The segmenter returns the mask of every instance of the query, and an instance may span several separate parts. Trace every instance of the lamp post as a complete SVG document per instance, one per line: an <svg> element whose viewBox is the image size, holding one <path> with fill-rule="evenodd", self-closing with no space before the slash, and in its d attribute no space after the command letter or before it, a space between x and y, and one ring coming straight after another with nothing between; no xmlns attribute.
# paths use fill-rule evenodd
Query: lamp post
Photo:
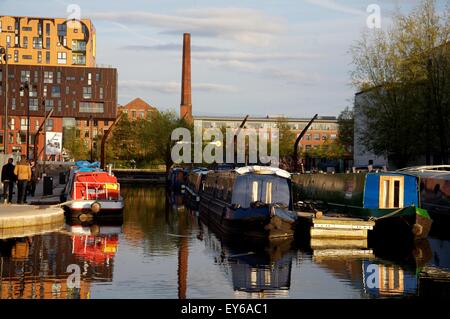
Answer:
<svg viewBox="0 0 450 319"><path fill-rule="evenodd" d="M8 154L8 45L4 46L6 47L0 47L0 60L3 65L3 60L5 61L4 66L5 64L5 70L4 68L5 76L5 104L4 109L5 107L4 118L5 116L4 123L4 154Z"/></svg>
<svg viewBox="0 0 450 319"><path fill-rule="evenodd" d="M93 118L91 114L89 118L90 120L90 151L90 157L91 163L93 160Z"/></svg>
<svg viewBox="0 0 450 319"><path fill-rule="evenodd" d="M27 107L27 124L26 143L26 157L28 161L29 159L29 152L30 128L30 116L29 97L29 85L28 81L25 81L23 85L20 87L20 91L23 91L25 95L26 99Z"/></svg>

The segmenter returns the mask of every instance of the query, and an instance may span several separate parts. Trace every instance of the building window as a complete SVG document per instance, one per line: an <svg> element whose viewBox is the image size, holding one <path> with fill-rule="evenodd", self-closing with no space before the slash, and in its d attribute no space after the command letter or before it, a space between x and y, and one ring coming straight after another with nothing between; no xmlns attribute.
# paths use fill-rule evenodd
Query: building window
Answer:
<svg viewBox="0 0 450 319"><path fill-rule="evenodd" d="M144 115L144 111L141 111L139 115L141 117L139 118L144 118L145 116Z"/></svg>
<svg viewBox="0 0 450 319"><path fill-rule="evenodd" d="M108 126L109 125L109 121L107 120L104 121L104 126Z"/></svg>
<svg viewBox="0 0 450 319"><path fill-rule="evenodd" d="M6 41L7 47L10 47L11 38L10 35L7 35L6 37Z"/></svg>
<svg viewBox="0 0 450 319"><path fill-rule="evenodd" d="M61 95L60 86L58 85L54 85L52 88L51 97L61 97Z"/></svg>
<svg viewBox="0 0 450 319"><path fill-rule="evenodd" d="M80 102L79 105L79 112L82 113L103 113L104 111L104 105L103 103L93 102Z"/></svg>
<svg viewBox="0 0 450 319"><path fill-rule="evenodd" d="M59 112L63 111L62 110L62 102L59 98L57 101L58 106L57 107Z"/></svg>
<svg viewBox="0 0 450 319"><path fill-rule="evenodd" d="M316 133L314 135L314 140L320 140L320 134Z"/></svg>
<svg viewBox="0 0 450 319"><path fill-rule="evenodd" d="M90 73L88 73L88 85L92 85L92 74Z"/></svg>
<svg viewBox="0 0 450 319"><path fill-rule="evenodd" d="M67 34L67 25L65 24L58 24L57 27L57 32L59 37L65 37Z"/></svg>
<svg viewBox="0 0 450 319"><path fill-rule="evenodd" d="M70 91L70 89L67 85L65 88L65 94L68 95L69 95Z"/></svg>
<svg viewBox="0 0 450 319"><path fill-rule="evenodd" d="M89 130L85 130L85 135L84 133L85 138L89 138Z"/></svg>
<svg viewBox="0 0 450 319"><path fill-rule="evenodd" d="M83 87L83 98L86 99L91 99L92 97L92 87Z"/></svg>
<svg viewBox="0 0 450 319"><path fill-rule="evenodd" d="M29 101L29 107L30 111L38 111L39 107L38 99L36 98L30 98Z"/></svg>
<svg viewBox="0 0 450 319"><path fill-rule="evenodd" d="M86 41L80 40L72 40L72 51L86 51Z"/></svg>
<svg viewBox="0 0 450 319"><path fill-rule="evenodd" d="M101 77L100 73L96 73L96 80L98 83L101 79Z"/></svg>
<svg viewBox="0 0 450 319"><path fill-rule="evenodd" d="M21 73L21 83L25 83L26 82L30 83L30 71L28 71L22 70Z"/></svg>
<svg viewBox="0 0 450 319"><path fill-rule="evenodd" d="M135 119L136 117L136 111L132 111L131 114L132 112L132 118Z"/></svg>
<svg viewBox="0 0 450 319"><path fill-rule="evenodd" d="M45 71L44 74L44 83L53 83L53 72L49 71L51 72Z"/></svg>
<svg viewBox="0 0 450 319"><path fill-rule="evenodd" d="M74 99L72 102L72 108L75 109L76 109L76 102Z"/></svg>
<svg viewBox="0 0 450 319"><path fill-rule="evenodd" d="M60 64L66 64L67 62L67 53L65 52L58 52L57 55L58 60L57 63Z"/></svg>
<svg viewBox="0 0 450 319"><path fill-rule="evenodd" d="M50 37L47 37L46 40L46 47L45 45L46 49L50 49Z"/></svg>
<svg viewBox="0 0 450 319"><path fill-rule="evenodd" d="M53 109L54 105L53 100L50 100L46 99L45 102L45 111L51 111L49 110Z"/></svg>
<svg viewBox="0 0 450 319"><path fill-rule="evenodd" d="M60 84L61 82L61 72L59 71L57 71L57 83Z"/></svg>
<svg viewBox="0 0 450 319"><path fill-rule="evenodd" d="M14 50L14 62L18 62L19 59L18 50Z"/></svg>
<svg viewBox="0 0 450 319"><path fill-rule="evenodd" d="M10 125L11 130L15 130L15 118L11 118Z"/></svg>
<svg viewBox="0 0 450 319"><path fill-rule="evenodd" d="M38 37L33 37L33 48L36 49L42 49L42 38Z"/></svg>
<svg viewBox="0 0 450 319"><path fill-rule="evenodd" d="M16 109L16 99L13 97L11 100L11 109L14 110Z"/></svg>
<svg viewBox="0 0 450 319"><path fill-rule="evenodd" d="M42 52L40 51L38 51L38 56L37 61L38 63L42 63Z"/></svg>
<svg viewBox="0 0 450 319"><path fill-rule="evenodd" d="M42 22L39 22L38 25L38 35L41 36L42 36Z"/></svg>
<svg viewBox="0 0 450 319"><path fill-rule="evenodd" d="M74 53L72 55L72 64L77 65L85 65L86 63L86 56L82 54L78 54Z"/></svg>
<svg viewBox="0 0 450 319"><path fill-rule="evenodd" d="M32 60L32 55L23 55L22 58L26 60Z"/></svg>
<svg viewBox="0 0 450 319"><path fill-rule="evenodd" d="M50 36L50 23L47 23L46 26L46 35L49 36Z"/></svg>
<svg viewBox="0 0 450 319"><path fill-rule="evenodd" d="M34 86L34 85L30 87L29 93L29 97L37 97L37 86Z"/></svg>
<svg viewBox="0 0 450 319"><path fill-rule="evenodd" d="M43 90L43 96L46 97L47 95L47 85L44 85Z"/></svg>
<svg viewBox="0 0 450 319"><path fill-rule="evenodd" d="M27 26L27 28L25 25L23 28L22 26L22 31L32 31L32 27Z"/></svg>
<svg viewBox="0 0 450 319"><path fill-rule="evenodd" d="M46 130L48 131L52 131L54 126L54 120L52 119L47 119L46 124Z"/></svg>
<svg viewBox="0 0 450 319"><path fill-rule="evenodd" d="M50 62L50 53L48 50L46 53L46 63L49 64Z"/></svg>
<svg viewBox="0 0 450 319"><path fill-rule="evenodd" d="M21 118L20 121L20 129L26 131L27 129L27 118Z"/></svg>
<svg viewBox="0 0 450 319"><path fill-rule="evenodd" d="M96 128L98 125L98 120L94 120L93 123L93 124Z"/></svg>
<svg viewBox="0 0 450 319"><path fill-rule="evenodd" d="M28 48L28 37L26 36L24 36L23 41L23 48Z"/></svg>
<svg viewBox="0 0 450 319"><path fill-rule="evenodd" d="M38 130L40 125L39 120L36 119L35 122L35 130L37 131Z"/></svg>
<svg viewBox="0 0 450 319"><path fill-rule="evenodd" d="M104 97L103 91L103 87L99 87L99 99L103 99Z"/></svg>

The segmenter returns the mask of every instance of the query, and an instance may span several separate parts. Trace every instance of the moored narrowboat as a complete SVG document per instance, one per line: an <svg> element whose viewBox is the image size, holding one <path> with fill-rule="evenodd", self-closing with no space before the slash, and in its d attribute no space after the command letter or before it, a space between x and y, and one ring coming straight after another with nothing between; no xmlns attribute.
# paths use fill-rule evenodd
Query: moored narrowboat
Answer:
<svg viewBox="0 0 450 319"><path fill-rule="evenodd" d="M427 237L431 227L432 221L426 210L421 207L419 188L420 182L417 176L396 172L382 172L380 173L333 174L301 174L293 177L294 189L296 200L301 201L314 201L313 205L328 209L355 217L375 220L374 233L384 236L391 235L401 236L402 238L421 239Z"/></svg>
<svg viewBox="0 0 450 319"><path fill-rule="evenodd" d="M194 210L198 210L200 199L200 193L203 189L203 186L206 179L208 173L208 169L204 168L193 168L187 177L187 181L185 187L184 197L186 205L190 208Z"/></svg>
<svg viewBox="0 0 450 319"><path fill-rule="evenodd" d="M61 200L68 214L73 218L94 217L108 217L121 216L123 211L124 205L123 199L120 194L120 185L117 181L117 178L110 173L99 168L99 162L91 163L84 161L79 161L70 169L68 182L61 195Z"/></svg>
<svg viewBox="0 0 450 319"><path fill-rule="evenodd" d="M444 227L444 229L450 220L450 165L435 165L431 166L425 166L409 167L398 171L416 176L420 178L420 194L421 206L428 211L434 220L439 220Z"/></svg>
<svg viewBox="0 0 450 319"><path fill-rule="evenodd" d="M173 190L171 191L184 193L186 181L188 174L188 170L181 167L173 167L169 170L168 177L168 186Z"/></svg>
<svg viewBox="0 0 450 319"><path fill-rule="evenodd" d="M273 239L293 236L298 216L292 210L291 184L290 173L277 168L261 166L247 166L230 171L220 171L208 173L203 190L200 197L200 217L225 236L235 236L256 239Z"/></svg>

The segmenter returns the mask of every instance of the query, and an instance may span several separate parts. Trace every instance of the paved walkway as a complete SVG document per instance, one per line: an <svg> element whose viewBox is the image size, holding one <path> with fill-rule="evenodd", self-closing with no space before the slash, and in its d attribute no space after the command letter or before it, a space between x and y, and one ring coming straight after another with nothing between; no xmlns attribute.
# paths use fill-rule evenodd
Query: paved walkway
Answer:
<svg viewBox="0 0 450 319"><path fill-rule="evenodd" d="M35 197L27 196L27 204L15 204L17 201L17 187L14 188L13 203L9 204L0 203L0 238L5 238L11 235L11 229L14 229L13 233L25 233L40 231L49 231L57 227L61 227L64 223L64 210L60 207L51 205L59 202L59 196L64 185L59 185L53 177L54 186L53 191L53 195L47 196L43 196L43 182L41 180L36 187ZM40 204L39 206L29 204Z"/></svg>

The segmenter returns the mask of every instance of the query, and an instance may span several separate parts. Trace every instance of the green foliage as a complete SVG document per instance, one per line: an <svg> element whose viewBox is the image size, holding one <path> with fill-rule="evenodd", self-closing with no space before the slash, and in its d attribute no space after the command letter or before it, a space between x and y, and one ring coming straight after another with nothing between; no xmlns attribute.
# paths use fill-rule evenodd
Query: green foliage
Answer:
<svg viewBox="0 0 450 319"><path fill-rule="evenodd" d="M340 114L338 117L338 134L336 142L342 149L343 153L349 156L352 152L354 141L354 115L353 110L348 107L346 107Z"/></svg>
<svg viewBox="0 0 450 319"><path fill-rule="evenodd" d="M73 127L74 128L64 128L63 133L63 147L68 154L72 160L83 160L88 158L89 148L87 144L84 140L80 138L79 131L77 128Z"/></svg>
<svg viewBox="0 0 450 319"><path fill-rule="evenodd" d="M279 154L280 158L284 158L293 155L294 146L295 142L297 136L296 135L289 126L286 118L280 118L277 120L276 127L278 128L279 132Z"/></svg>
<svg viewBox="0 0 450 319"><path fill-rule="evenodd" d="M352 76L353 83L358 89L367 91L359 106L365 119L360 142L376 154L385 155L399 167L403 167L416 158L425 154L428 162L431 154L438 155L442 163L448 162L450 142L449 130L450 126L450 46L447 42L450 34L450 19L449 10L437 14L434 0L423 0L409 15L397 13L394 17L392 27L386 31L378 30L365 33L362 37L351 49L354 65Z"/></svg>

